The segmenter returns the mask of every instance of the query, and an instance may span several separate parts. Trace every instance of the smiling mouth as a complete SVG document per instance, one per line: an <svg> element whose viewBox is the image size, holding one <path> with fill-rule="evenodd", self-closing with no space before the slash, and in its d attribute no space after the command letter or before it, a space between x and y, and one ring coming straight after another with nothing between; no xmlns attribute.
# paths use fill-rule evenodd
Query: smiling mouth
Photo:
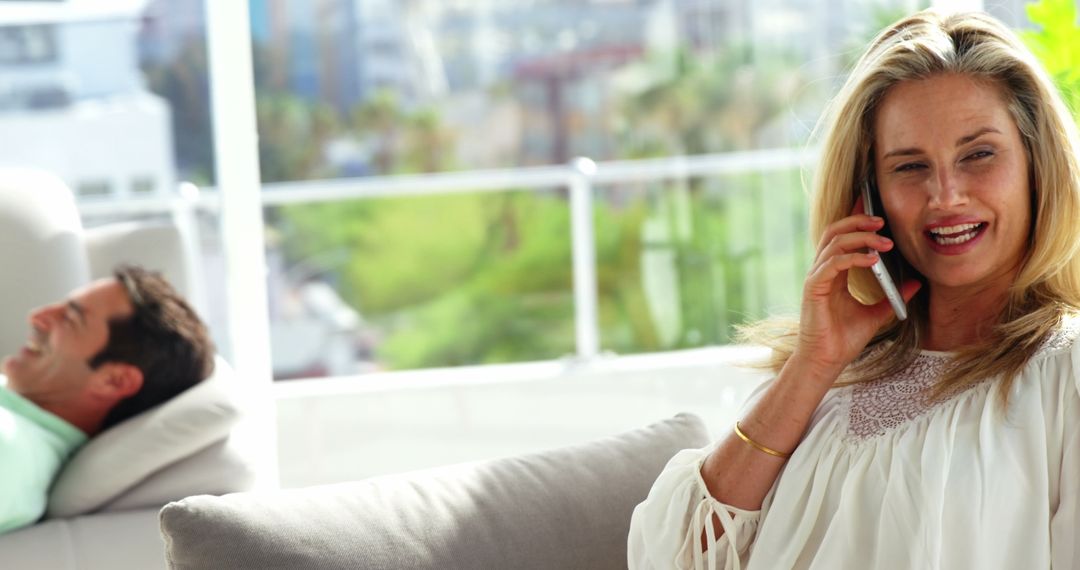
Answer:
<svg viewBox="0 0 1080 570"><path fill-rule="evenodd" d="M980 223L971 223L952 226L934 228L926 232L927 236L939 245L956 245L965 243L975 238L987 227L987 223L984 222Z"/></svg>
<svg viewBox="0 0 1080 570"><path fill-rule="evenodd" d="M44 346L45 340L42 336L39 331L35 330L31 337L27 341L24 347L27 351L38 356L44 352Z"/></svg>

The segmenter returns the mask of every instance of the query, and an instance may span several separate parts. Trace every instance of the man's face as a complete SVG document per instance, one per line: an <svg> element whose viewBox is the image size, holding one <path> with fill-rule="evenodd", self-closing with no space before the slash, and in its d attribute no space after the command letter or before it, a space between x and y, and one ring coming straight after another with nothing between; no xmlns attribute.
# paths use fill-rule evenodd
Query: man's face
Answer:
<svg viewBox="0 0 1080 570"><path fill-rule="evenodd" d="M110 278L97 281L75 291L66 300L35 309L30 315L31 333L27 343L17 354L10 356L3 361L2 370L8 377L8 388L38 404L70 401L84 393L95 373L88 362L108 344L109 320L125 318L133 314L133 308L124 288L117 280Z"/></svg>

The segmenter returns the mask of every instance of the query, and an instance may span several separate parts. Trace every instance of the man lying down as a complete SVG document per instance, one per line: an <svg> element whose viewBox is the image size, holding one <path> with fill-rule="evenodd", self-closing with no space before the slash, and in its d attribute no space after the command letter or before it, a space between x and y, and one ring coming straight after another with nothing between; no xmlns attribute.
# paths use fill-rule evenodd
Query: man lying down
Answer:
<svg viewBox="0 0 1080 570"><path fill-rule="evenodd" d="M30 337L19 353L5 358L2 367L7 386L0 386L0 533L35 523L45 511L49 487L68 457L90 437L175 396L212 373L214 349L205 327L191 308L160 275L135 266L119 266L112 277L99 280L72 292L68 298L34 310L29 314Z"/></svg>

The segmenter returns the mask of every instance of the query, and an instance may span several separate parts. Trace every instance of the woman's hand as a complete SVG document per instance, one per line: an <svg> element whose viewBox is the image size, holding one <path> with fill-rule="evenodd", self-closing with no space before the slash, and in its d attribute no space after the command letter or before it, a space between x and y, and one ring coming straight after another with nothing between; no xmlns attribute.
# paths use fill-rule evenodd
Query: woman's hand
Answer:
<svg viewBox="0 0 1080 570"><path fill-rule="evenodd" d="M817 254L805 283L801 311L799 341L793 357L825 373L818 376L835 378L847 365L857 357L877 331L889 321L893 310L887 300L868 306L861 303L851 295L848 289L848 271L854 267L870 268L878 259L878 253L866 253L867 248L879 251L890 251L894 246L892 241L875 233L884 226L883 218L864 215L861 197L856 203L851 215L832 224L825 231L819 244ZM906 304L922 285L917 280L911 279L900 285L899 290Z"/></svg>

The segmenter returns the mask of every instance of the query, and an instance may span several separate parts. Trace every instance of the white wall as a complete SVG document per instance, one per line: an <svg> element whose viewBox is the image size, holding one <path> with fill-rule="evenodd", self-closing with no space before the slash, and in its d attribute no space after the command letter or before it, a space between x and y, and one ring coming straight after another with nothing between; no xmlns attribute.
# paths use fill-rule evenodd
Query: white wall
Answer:
<svg viewBox="0 0 1080 570"><path fill-rule="evenodd" d="M704 419L714 438L728 431L751 390L766 377L764 373L734 365L765 354L762 350L739 347L720 347L657 355L629 356L586 370L550 377L559 364L478 367L462 369L455 377L434 379L432 372L404 373L379 380L365 388L366 379L354 377L355 391L302 394L304 381L280 383L277 403L279 464L282 487L295 487L344 481L572 445L640 427L682 412L692 412Z"/></svg>

